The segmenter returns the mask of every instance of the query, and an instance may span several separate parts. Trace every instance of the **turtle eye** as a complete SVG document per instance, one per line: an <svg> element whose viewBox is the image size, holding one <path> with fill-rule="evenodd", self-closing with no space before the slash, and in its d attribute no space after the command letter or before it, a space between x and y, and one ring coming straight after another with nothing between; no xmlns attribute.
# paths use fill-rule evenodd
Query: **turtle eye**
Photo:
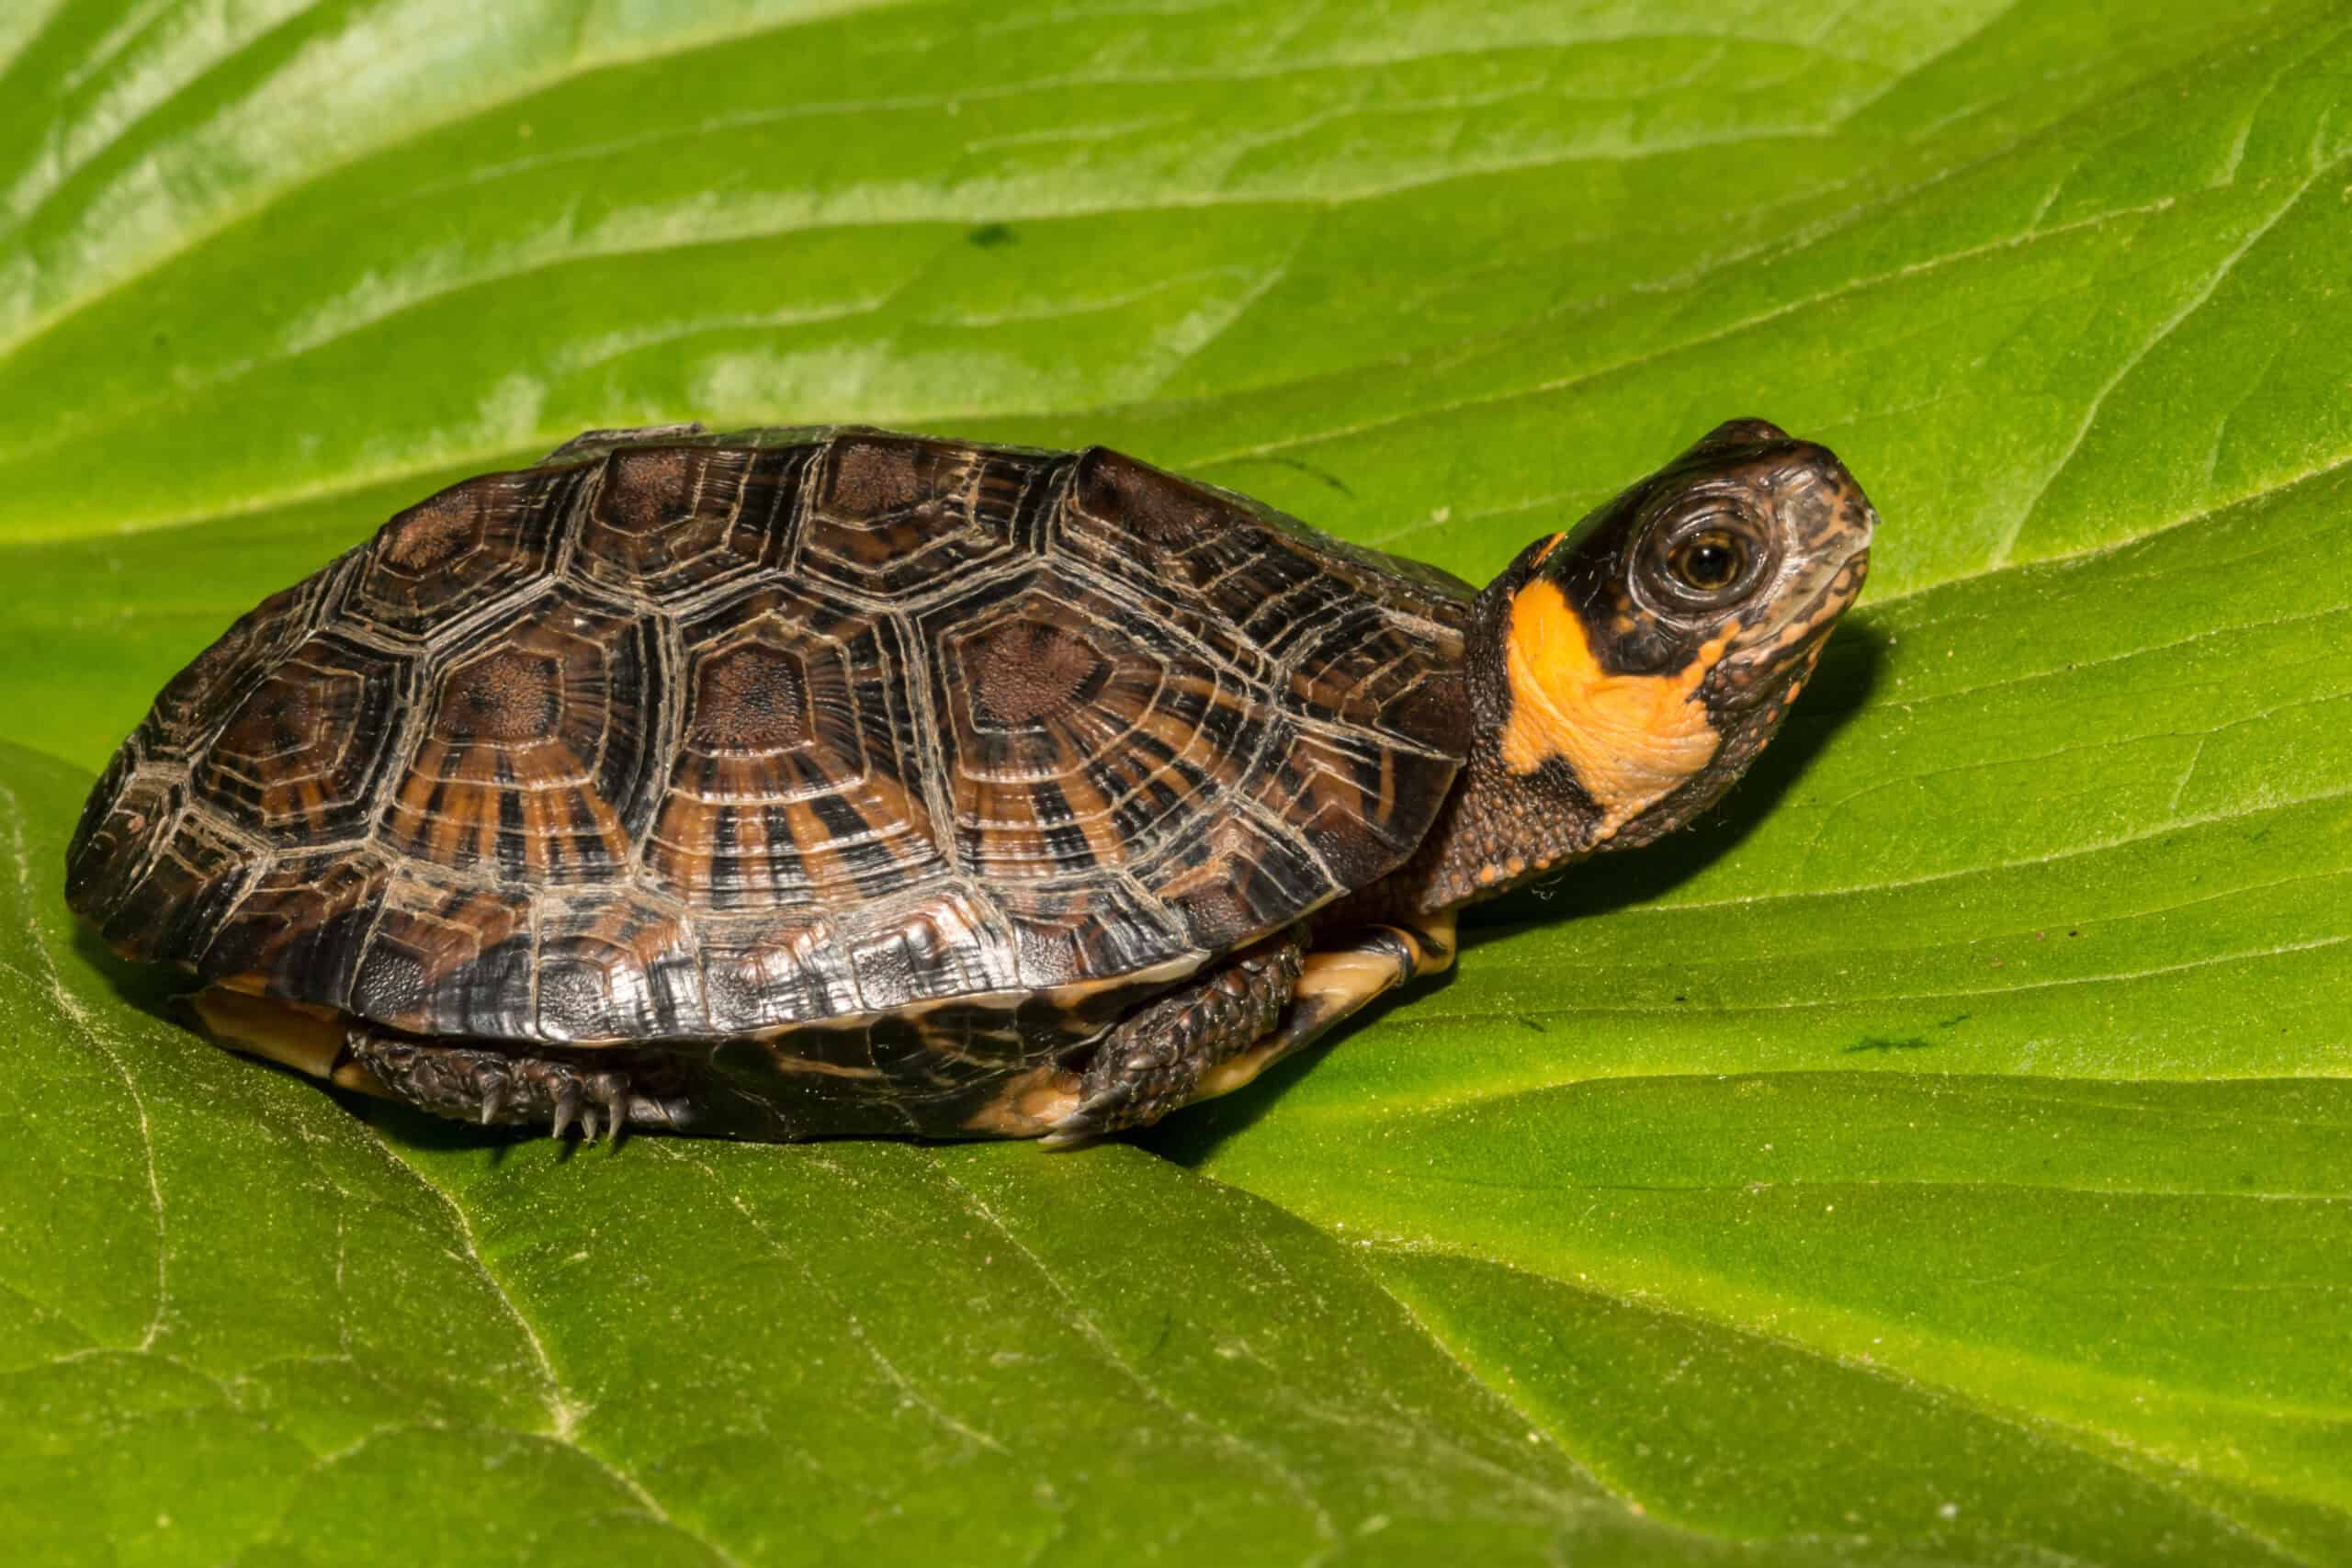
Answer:
<svg viewBox="0 0 2352 1568"><path fill-rule="evenodd" d="M1736 535L1724 529L1707 529L1679 541L1668 554L1668 566L1677 581L1687 589L1701 593L1717 593L1740 580L1747 571L1749 557L1747 543Z"/></svg>

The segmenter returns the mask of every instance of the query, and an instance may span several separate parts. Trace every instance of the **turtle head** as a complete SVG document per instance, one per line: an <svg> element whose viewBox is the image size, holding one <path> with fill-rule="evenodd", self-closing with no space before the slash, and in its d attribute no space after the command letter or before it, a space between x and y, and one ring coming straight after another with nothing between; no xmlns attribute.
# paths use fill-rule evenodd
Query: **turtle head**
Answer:
<svg viewBox="0 0 2352 1568"><path fill-rule="evenodd" d="M1565 532L1531 546L1487 592L1502 657L1498 760L1510 775L1544 775L1590 814L1586 848L1643 843L1689 820L1733 783L1773 735L1808 676L1834 624L1859 594L1876 513L1835 455L1758 419L1730 421Z"/></svg>

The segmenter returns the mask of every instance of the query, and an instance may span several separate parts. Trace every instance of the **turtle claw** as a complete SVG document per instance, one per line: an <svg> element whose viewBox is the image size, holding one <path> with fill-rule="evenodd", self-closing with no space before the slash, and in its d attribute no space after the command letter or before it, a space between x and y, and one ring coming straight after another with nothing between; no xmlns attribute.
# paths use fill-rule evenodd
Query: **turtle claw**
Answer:
<svg viewBox="0 0 2352 1568"><path fill-rule="evenodd" d="M624 1066L607 1066L552 1057L537 1057L356 1030L348 1046L356 1061L393 1094L435 1113L478 1124L546 1127L559 1140L578 1133L587 1141L617 1142L628 1125L678 1131L701 1119L690 1073L683 1066L656 1059L632 1059Z"/></svg>
<svg viewBox="0 0 2352 1568"><path fill-rule="evenodd" d="M1132 1096L1123 1086L1090 1095L1055 1122L1040 1141L1042 1147L1059 1148L1080 1145L1117 1130L1133 1121L1118 1114L1131 1104Z"/></svg>
<svg viewBox="0 0 2352 1568"><path fill-rule="evenodd" d="M1079 1104L1057 1119L1041 1141L1047 1147L1067 1147L1134 1127L1149 1125L1185 1101L1198 1075L1196 1065L1183 1059L1170 1060L1170 1053L1145 1046L1097 1060L1081 1080Z"/></svg>
<svg viewBox="0 0 2352 1568"><path fill-rule="evenodd" d="M581 1097L579 1083L574 1079L567 1078L558 1085L552 1097L552 1136L559 1138L564 1137L581 1113ZM593 1126L588 1135L594 1138Z"/></svg>
<svg viewBox="0 0 2352 1568"><path fill-rule="evenodd" d="M589 1089L595 1101L603 1110L610 1141L616 1144L628 1121L631 1099L628 1080L617 1073L603 1073L589 1081ZM590 1138L596 1136L593 1128L595 1112L589 1112L592 1128Z"/></svg>

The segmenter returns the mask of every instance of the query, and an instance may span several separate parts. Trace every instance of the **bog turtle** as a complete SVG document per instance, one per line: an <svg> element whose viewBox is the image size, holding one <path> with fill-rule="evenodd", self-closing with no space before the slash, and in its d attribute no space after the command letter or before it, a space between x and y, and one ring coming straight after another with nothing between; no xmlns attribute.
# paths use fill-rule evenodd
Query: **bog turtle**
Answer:
<svg viewBox="0 0 2352 1568"><path fill-rule="evenodd" d="M192 971L199 1014L220 1040L335 1083L476 1122L783 1139L828 1134L1090 1137L1240 1086L1387 989L1450 964L1462 907L1684 824L1731 784L1773 733L1863 579L1874 513L1836 457L1758 420L1730 422L1571 527L1529 545L1483 592L1430 568L1341 544L1262 505L1099 447L1070 455L847 427L709 433L695 425L587 433L532 468L465 480L394 516L368 541L251 611L166 686L96 785L68 852L68 900L123 954Z"/></svg>

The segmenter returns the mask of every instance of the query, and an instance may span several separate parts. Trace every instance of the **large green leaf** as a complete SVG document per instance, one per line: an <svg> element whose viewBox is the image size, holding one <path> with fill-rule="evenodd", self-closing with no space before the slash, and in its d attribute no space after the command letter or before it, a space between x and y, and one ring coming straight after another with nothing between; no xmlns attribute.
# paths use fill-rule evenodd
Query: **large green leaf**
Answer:
<svg viewBox="0 0 2352 1568"><path fill-rule="evenodd" d="M1000 6L52 0L0 18L0 1527L20 1556L116 1562L523 1561L1560 1559L1640 1562L2335 1562L2352 1549L2352 606L2340 522L2352 507L2352 21L2340 6L1776 5ZM201 1043L155 979L114 965L61 908L61 849L93 771L164 678L239 612L447 478L526 457L592 424L851 419L1130 449L1476 577L1722 417L1757 412L1837 445L1886 515L1872 590L1759 774L1702 828L1498 911L1459 972L1257 1089L1107 1148L509 1145L328 1094Z"/></svg>

